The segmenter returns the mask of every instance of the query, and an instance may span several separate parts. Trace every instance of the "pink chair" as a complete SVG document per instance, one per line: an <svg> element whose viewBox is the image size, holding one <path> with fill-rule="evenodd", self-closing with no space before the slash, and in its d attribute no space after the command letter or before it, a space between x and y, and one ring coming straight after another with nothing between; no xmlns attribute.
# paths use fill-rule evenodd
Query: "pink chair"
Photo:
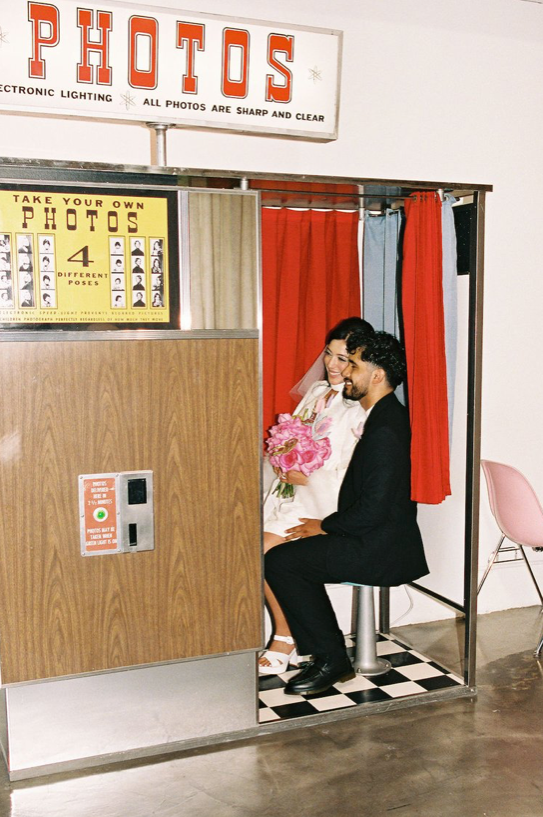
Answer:
<svg viewBox="0 0 543 817"><path fill-rule="evenodd" d="M543 548L543 510L533 488L524 476L515 468L504 464L483 459L481 463L487 484L491 510L502 533L499 543L489 558L488 564L478 587L477 594L481 589L491 568L500 554L513 551L520 552L523 558L543 606L543 597L524 551L524 547ZM543 634L534 654L538 657L543 647ZM505 537L511 542L512 546L502 547Z"/></svg>

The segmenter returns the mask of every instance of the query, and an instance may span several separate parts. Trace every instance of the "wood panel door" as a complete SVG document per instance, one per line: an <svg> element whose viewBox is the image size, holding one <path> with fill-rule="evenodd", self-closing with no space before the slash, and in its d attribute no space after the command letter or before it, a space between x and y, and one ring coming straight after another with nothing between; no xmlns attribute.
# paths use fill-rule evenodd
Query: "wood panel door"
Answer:
<svg viewBox="0 0 543 817"><path fill-rule="evenodd" d="M5 342L0 344L0 491L2 520L0 538L0 652L3 684L256 648L261 642L261 595L258 360L258 341L251 339L185 339L174 340ZM88 557L80 556L78 492L78 475L144 469L153 470L155 502L155 551Z"/></svg>

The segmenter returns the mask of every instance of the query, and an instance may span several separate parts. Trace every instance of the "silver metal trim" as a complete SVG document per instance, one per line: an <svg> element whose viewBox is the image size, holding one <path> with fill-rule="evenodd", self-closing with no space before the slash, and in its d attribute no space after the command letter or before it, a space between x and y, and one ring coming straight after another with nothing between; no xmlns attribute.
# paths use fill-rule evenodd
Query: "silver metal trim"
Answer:
<svg viewBox="0 0 543 817"><path fill-rule="evenodd" d="M10 736L10 768L11 772L109 754L143 750L158 745L196 740L256 727L258 723L255 703L257 699L255 684L257 666L254 653L222 656L215 659L141 668L121 673L71 679L6 690Z"/></svg>
<svg viewBox="0 0 543 817"><path fill-rule="evenodd" d="M10 753L8 719L7 698L7 693L5 688L0 688L0 750L7 769L9 769L10 763Z"/></svg>
<svg viewBox="0 0 543 817"><path fill-rule="evenodd" d="M35 679L24 681L3 684L1 689L8 689L36 685L103 675L115 674L130 671L149 668L200 661L204 661L214 659L247 654L255 654L259 652L261 648L257 647L255 648L236 650L232 650L222 653L215 653L206 655L190 656L183 658L124 666L118 667L66 675Z"/></svg>
<svg viewBox="0 0 543 817"><path fill-rule="evenodd" d="M325 175L253 172L254 171L178 167L174 166L164 168L147 165L132 165L66 161L59 161L6 157L0 157L0 172L3 167L25 167L29 169L70 170L81 172L125 172L137 174L172 176L191 176L205 178L242 178L266 180L277 180L305 182L362 185L388 185L405 187L411 189L426 189L449 188L492 192L493 185L476 183L421 180L409 180ZM17 180L23 183L28 183L29 179L24 178ZM73 185L83 183L74 181ZM58 184L58 180L50 183Z"/></svg>
<svg viewBox="0 0 543 817"><path fill-rule="evenodd" d="M102 766L107 764L124 762L182 751L186 752L206 746L219 746L237 741L266 736L274 733L315 726L408 708L423 704L428 704L460 698L473 698L477 696L477 689L460 686L443 690L423 693L402 699L363 704L350 708L277 722L268 722L249 729L215 735L200 739L191 739L122 752L107 754L58 763L17 770L9 773L9 780L14 783L32 778Z"/></svg>
<svg viewBox="0 0 543 817"><path fill-rule="evenodd" d="M116 479L118 518L118 540L122 553L128 553L133 554L155 550L154 494L154 475L152 470L142 470L140 471L125 471L118 474ZM146 501L139 504L129 504L129 484L133 479L146 482ZM137 525L137 543L130 542L130 524Z"/></svg>
<svg viewBox="0 0 543 817"><path fill-rule="evenodd" d="M178 192L178 203L179 235L180 239L179 246L179 273L180 295L181 300L180 309L180 325L182 330L186 331L190 330L192 323L191 298L190 252L190 243L188 190L184 190Z"/></svg>
<svg viewBox="0 0 543 817"><path fill-rule="evenodd" d="M258 376L259 380L258 391L259 421L259 439L264 440L263 413L263 301L262 246L262 221L260 217L261 203L260 192L257 196L255 219L256 217L256 257L257 291L256 315L259 338L258 343ZM263 534L263 502L261 502L260 509L261 584L261 608L262 612L261 627L261 648L265 649L265 599L264 590L265 580ZM259 475L260 483L260 496L263 497L263 476L264 454L261 446ZM258 687L258 674L256 681Z"/></svg>
<svg viewBox="0 0 543 817"><path fill-rule="evenodd" d="M473 260L473 270L470 270L470 295L469 318L467 430L466 455L466 499L464 605L466 613L465 632L465 662L464 675L466 684L471 685L475 683L476 671L476 639L479 521L480 483L481 411L482 381L483 307L484 281L484 236L485 214L485 192L475 192L475 198L477 219L476 234L473 240L471 256Z"/></svg>
<svg viewBox="0 0 543 817"><path fill-rule="evenodd" d="M177 189L189 193L201 193L217 195L242 196L247 196L257 198L261 192L257 189L251 190L243 190L239 188L216 188L193 186L182 185L172 189ZM160 187L161 190L169 188Z"/></svg>
<svg viewBox="0 0 543 817"><path fill-rule="evenodd" d="M204 340L227 339L258 339L258 330L159 330L105 330L83 330L77 331L38 330L34 331L9 329L0 331L0 342L41 342L106 341L149 340L188 340L199 339Z"/></svg>

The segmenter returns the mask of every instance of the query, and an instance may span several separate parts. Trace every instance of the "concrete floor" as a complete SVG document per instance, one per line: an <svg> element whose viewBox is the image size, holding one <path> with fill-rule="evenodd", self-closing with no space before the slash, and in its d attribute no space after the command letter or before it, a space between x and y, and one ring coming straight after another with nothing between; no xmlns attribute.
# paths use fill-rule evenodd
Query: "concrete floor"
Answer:
<svg viewBox="0 0 543 817"><path fill-rule="evenodd" d="M543 622L537 607L531 607L479 616L478 661L478 699L461 699L275 734L221 748L206 749L71 775L64 775L11 785L2 771L0 798L0 817L261 817L340 817L344 815L425 817L543 817L543 738L540 722L543 711L543 667L532 655ZM396 635L410 641L417 649L455 671L460 671L459 648L463 626L454 620L397 628Z"/></svg>

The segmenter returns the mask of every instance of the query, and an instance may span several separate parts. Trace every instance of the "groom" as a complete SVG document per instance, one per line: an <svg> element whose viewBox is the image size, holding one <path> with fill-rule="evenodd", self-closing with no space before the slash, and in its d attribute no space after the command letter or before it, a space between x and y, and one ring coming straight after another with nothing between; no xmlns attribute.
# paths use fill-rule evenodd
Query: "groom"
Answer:
<svg viewBox="0 0 543 817"><path fill-rule="evenodd" d="M419 529L416 520L416 504L410 500L410 431L407 411L394 396L394 390L405 378L405 359L399 342L390 334L378 332L368 340L367 335L354 332L346 339L349 363L344 373L344 398L359 401L368 414L363 433L355 448L338 496L338 510L322 520L300 519L301 524L289 530L286 542L268 551L265 558L267 580L285 613L300 654L313 655L313 660L288 682L284 693L295 695L315 695L323 692L336 683L354 677L340 628L324 586L328 583L351 582L376 586L397 586L415 580L428 572Z"/></svg>

